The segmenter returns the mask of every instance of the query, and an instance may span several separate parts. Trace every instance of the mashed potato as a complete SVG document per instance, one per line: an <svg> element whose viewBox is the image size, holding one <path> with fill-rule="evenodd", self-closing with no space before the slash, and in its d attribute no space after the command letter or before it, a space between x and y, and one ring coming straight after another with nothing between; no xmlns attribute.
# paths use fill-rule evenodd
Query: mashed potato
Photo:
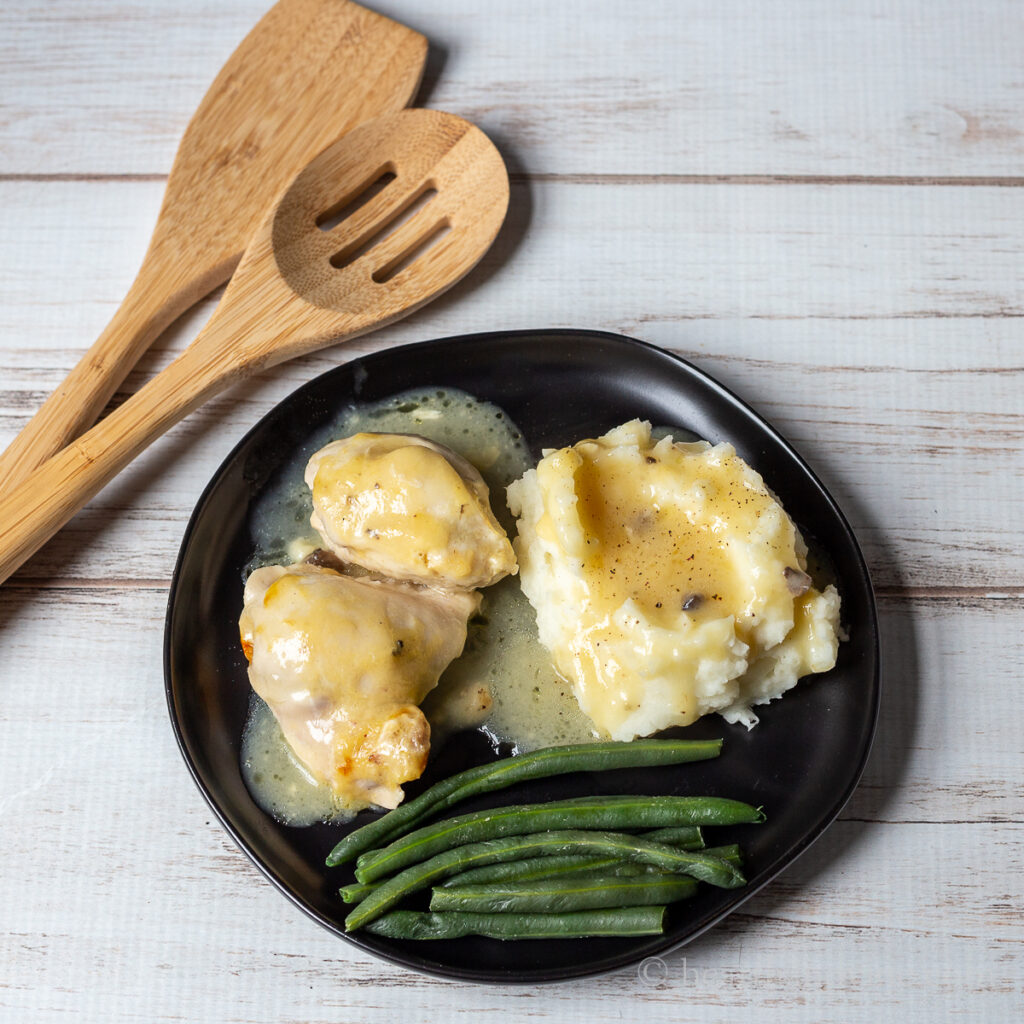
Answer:
<svg viewBox="0 0 1024 1024"><path fill-rule="evenodd" d="M791 520L760 478L727 444L652 442L649 424L634 420L600 437L549 453L508 490L509 506L520 522L516 547L523 589L536 611L540 640L551 653L557 671L571 683L581 707L601 731L620 741L689 723L712 711L751 727L758 721L750 707L780 696L807 673L827 671L835 664L838 642L839 596L832 585L818 593L806 573L806 546Z"/></svg>

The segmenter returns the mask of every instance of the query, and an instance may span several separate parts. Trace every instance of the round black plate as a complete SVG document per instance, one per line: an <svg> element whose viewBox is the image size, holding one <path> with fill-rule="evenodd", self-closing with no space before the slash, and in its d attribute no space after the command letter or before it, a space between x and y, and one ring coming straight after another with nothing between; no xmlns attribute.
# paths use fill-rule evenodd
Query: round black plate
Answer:
<svg viewBox="0 0 1024 1024"><path fill-rule="evenodd" d="M571 444L635 417L684 428L713 442L728 440L764 477L816 549L828 555L841 593L843 623L850 635L832 672L805 680L786 697L760 710L761 723L750 732L711 715L680 733L694 737L725 736L724 753L719 760L669 769L598 773L545 780L494 796L490 803L553 799L602 792L690 793L729 796L765 806L767 824L715 831L713 842L742 842L750 885L732 892L703 886L697 898L670 908L665 935L657 938L505 942L479 939L421 943L392 941L357 932L346 939L391 961L433 974L476 981L531 982L563 979L618 969L691 940L745 900L800 854L838 814L860 778L871 742L879 703L878 635L873 595L863 558L846 520L815 476L788 444L747 406L696 368L661 350L617 335L582 331L554 330L473 335L392 349L347 363L300 388L263 418L231 453L204 492L187 528L170 592L165 641L166 685L170 714L184 758L204 796L234 839L278 888L318 922L341 936L346 909L336 892L352 878L345 869L325 869L323 858L349 826L284 827L254 804L241 778L239 749L249 698L246 665L238 640L243 570L253 551L247 516L252 503L313 432L329 424L349 402L374 401L417 386L458 387L501 406L521 429L534 450ZM406 788L410 796L437 779L494 756L479 734L463 734L437 752L424 778Z"/></svg>

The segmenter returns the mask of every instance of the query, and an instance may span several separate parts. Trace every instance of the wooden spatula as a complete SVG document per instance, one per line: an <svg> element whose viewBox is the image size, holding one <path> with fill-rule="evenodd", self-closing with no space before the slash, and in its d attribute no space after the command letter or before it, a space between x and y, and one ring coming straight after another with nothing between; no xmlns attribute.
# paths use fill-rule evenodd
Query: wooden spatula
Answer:
<svg viewBox="0 0 1024 1024"><path fill-rule="evenodd" d="M427 39L408 28L346 0L279 0L239 45L212 84L186 129L171 171L159 217L144 262L122 305L98 340L0 457L0 493L7 493L41 463L94 423L114 391L150 344L175 318L231 276L250 238L285 185L321 150L357 125L380 114L400 110L412 100L421 79L427 52Z"/></svg>
<svg viewBox="0 0 1024 1024"><path fill-rule="evenodd" d="M0 583L54 533L114 475L175 422L235 380L285 360L367 332L402 317L440 294L466 274L487 250L500 228L508 205L508 178L500 155L483 133L459 117L430 110L407 110L363 124L315 159L282 195L254 237L210 321L184 353L111 414L31 474L29 479L0 500Z"/></svg>

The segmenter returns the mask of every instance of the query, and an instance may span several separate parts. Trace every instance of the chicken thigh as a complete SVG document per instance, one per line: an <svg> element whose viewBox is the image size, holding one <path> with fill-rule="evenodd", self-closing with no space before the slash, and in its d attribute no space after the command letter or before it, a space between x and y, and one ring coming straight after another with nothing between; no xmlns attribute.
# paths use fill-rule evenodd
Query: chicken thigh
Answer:
<svg viewBox="0 0 1024 1024"><path fill-rule="evenodd" d="M486 587L517 570L512 546L490 508L488 488L473 465L451 450L416 435L361 433L329 444L311 457L304 476L313 498L312 524L335 555L387 576L450 588Z"/></svg>
<svg viewBox="0 0 1024 1024"><path fill-rule="evenodd" d="M329 785L343 804L356 809L372 804L395 808L404 796L400 785L422 775L429 751L430 727L418 705L437 682L444 669L464 648L468 618L479 607L476 593L439 591L408 584L352 578L324 568L301 565L264 567L253 572L246 583L240 634L249 665L250 684L273 711L291 748L315 777Z"/></svg>

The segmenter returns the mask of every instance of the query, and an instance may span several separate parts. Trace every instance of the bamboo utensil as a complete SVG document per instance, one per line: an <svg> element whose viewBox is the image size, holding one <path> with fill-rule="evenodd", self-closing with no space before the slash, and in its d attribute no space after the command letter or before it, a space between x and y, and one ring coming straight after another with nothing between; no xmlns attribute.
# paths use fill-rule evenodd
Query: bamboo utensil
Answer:
<svg viewBox="0 0 1024 1024"><path fill-rule="evenodd" d="M96 420L114 391L153 340L179 315L231 276L253 232L283 188L314 156L347 131L374 116L402 109L412 100L421 79L427 52L426 38L400 24L346 0L279 0L238 46L209 89L188 126L176 154L151 242L135 281L109 325L71 373L0 456L0 488L8 491Z"/></svg>
<svg viewBox="0 0 1024 1024"><path fill-rule="evenodd" d="M499 153L481 131L459 117L430 110L407 110L366 123L326 150L295 178L256 233L210 321L181 355L117 409L34 472L28 480L0 499L0 584L122 468L175 422L236 380L286 360L365 333L408 314L449 288L477 263L498 233L508 204L508 177Z"/></svg>

